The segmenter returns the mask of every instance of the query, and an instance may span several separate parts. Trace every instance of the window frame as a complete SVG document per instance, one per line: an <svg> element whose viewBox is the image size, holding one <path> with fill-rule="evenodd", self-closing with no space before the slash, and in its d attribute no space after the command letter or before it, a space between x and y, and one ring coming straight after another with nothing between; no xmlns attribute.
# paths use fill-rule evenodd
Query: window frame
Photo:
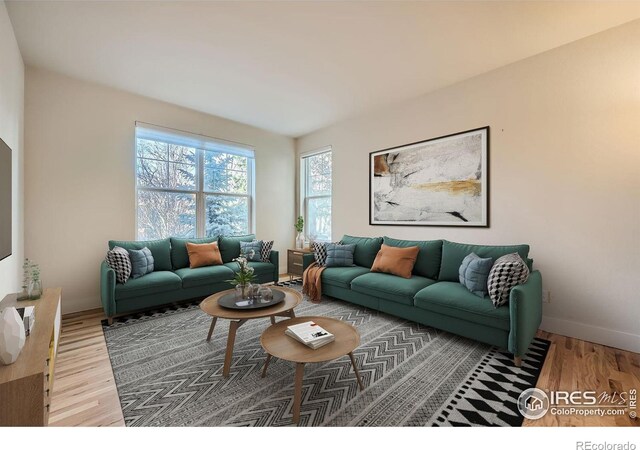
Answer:
<svg viewBox="0 0 640 450"><path fill-rule="evenodd" d="M308 170L307 166L309 158L327 153L332 153L332 146L326 146L321 148L300 154L299 168L300 178L300 208L305 224L305 229L308 233L309 219L309 200L329 198L331 201L331 219L333 214L333 204L332 200L333 188L333 154L331 160L331 194L315 195L308 195L309 191L309 183L310 179L307 175ZM316 242L330 242L334 231L330 228L329 233L330 237L326 240L316 238Z"/></svg>
<svg viewBox="0 0 640 450"><path fill-rule="evenodd" d="M136 240L140 240L139 230L139 192L157 192L162 193L195 195L196 217L195 238L204 238L206 230L206 196L224 196L247 199L248 219L247 233L255 233L255 152L253 147L238 143L153 125L141 122L136 122L134 141L135 213L135 230ZM195 178L195 188L191 190L141 186L138 177L138 165L140 159L153 159L138 156L138 139L144 139L196 149ZM204 158L206 152L235 155L247 158L247 193L234 193L205 190L204 186L205 174L205 167ZM155 239L165 239L170 236L152 238ZM167 159L167 164L171 164L171 160Z"/></svg>

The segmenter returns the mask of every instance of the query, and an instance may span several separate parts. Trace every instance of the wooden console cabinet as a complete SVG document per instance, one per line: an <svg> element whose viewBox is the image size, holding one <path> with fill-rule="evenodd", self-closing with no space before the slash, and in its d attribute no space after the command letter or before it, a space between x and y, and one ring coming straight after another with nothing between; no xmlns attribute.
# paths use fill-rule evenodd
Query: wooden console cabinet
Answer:
<svg viewBox="0 0 640 450"><path fill-rule="evenodd" d="M25 345L16 362L10 365L0 365L0 426L47 426L50 404L50 395L53 389L55 360L61 325L61 288L45 290L40 300L16 302L16 295L7 296L0 304L0 309L10 306L22 307L27 306L35 306L35 324L31 335L26 338Z"/></svg>

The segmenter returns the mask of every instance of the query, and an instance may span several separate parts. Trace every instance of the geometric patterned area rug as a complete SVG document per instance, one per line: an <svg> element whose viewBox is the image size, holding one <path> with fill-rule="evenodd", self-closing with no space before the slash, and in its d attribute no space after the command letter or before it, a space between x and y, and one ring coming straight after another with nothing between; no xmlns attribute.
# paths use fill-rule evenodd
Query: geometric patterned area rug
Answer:
<svg viewBox="0 0 640 450"><path fill-rule="evenodd" d="M306 364L299 426L521 426L523 419L517 409L517 398L523 390L535 386L549 347L549 341L538 339L534 341L520 368L515 367L506 351L379 312L335 299L324 297L321 303L302 302L295 310L297 316L328 316L348 322L357 328L361 336L361 346L353 352L365 386L365 391L359 391L348 356L326 363ZM251 320L238 329L229 378L221 376L229 322L219 319L210 343L205 340L212 319L194 303L118 319L112 326L102 323L126 426L292 426L294 364L273 358L265 379L260 377L266 355L258 342L260 335L270 324L269 319Z"/></svg>

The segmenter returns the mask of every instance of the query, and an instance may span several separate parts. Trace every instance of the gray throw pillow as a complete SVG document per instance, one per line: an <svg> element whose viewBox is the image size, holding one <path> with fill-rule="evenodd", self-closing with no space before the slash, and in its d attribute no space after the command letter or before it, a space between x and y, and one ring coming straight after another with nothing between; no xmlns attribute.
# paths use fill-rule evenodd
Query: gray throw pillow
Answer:
<svg viewBox="0 0 640 450"><path fill-rule="evenodd" d="M529 274L529 268L517 252L503 256L497 259L490 272L488 280L488 291L494 306L497 307L505 304L509 301L510 293L512 288L527 281Z"/></svg>
<svg viewBox="0 0 640 450"><path fill-rule="evenodd" d="M154 259L150 250L146 246L140 250L130 249L128 250L131 263L131 278L139 278L154 271Z"/></svg>
<svg viewBox="0 0 640 450"><path fill-rule="evenodd" d="M327 256L325 266L328 267L339 267L354 266L353 256L355 249L355 244L339 244L327 243L325 246Z"/></svg>
<svg viewBox="0 0 640 450"><path fill-rule="evenodd" d="M240 254L246 257L248 261L253 261L258 262L262 261L262 250L263 240L254 240L250 242L240 242Z"/></svg>
<svg viewBox="0 0 640 450"><path fill-rule="evenodd" d="M460 283L466 287L471 292L479 297L483 298L488 293L487 282L489 274L493 265L493 258L481 258L473 252L464 258L459 269L459 277Z"/></svg>

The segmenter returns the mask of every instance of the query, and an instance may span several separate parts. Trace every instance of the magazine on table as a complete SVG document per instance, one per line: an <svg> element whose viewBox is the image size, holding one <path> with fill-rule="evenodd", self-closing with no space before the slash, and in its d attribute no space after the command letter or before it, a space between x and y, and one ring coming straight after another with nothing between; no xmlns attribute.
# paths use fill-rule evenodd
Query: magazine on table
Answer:
<svg viewBox="0 0 640 450"><path fill-rule="evenodd" d="M312 321L309 321L294 325L288 326L285 334L314 349L321 347L335 340L335 336Z"/></svg>

